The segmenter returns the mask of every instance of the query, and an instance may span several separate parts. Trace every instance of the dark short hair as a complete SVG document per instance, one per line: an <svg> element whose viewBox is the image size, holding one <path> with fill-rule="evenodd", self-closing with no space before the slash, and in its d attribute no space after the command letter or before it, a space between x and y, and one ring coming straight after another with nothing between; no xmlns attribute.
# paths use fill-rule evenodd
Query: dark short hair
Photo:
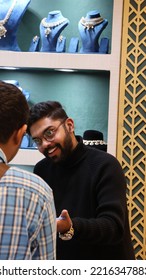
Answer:
<svg viewBox="0 0 146 280"><path fill-rule="evenodd" d="M29 115L29 107L26 99L23 93L14 85L0 81L0 142L4 144L7 142L14 131L19 129L20 128L25 124L27 124Z"/></svg>
<svg viewBox="0 0 146 280"><path fill-rule="evenodd" d="M27 131L30 135L30 127L36 122L41 119L46 117L50 118L54 120L64 120L68 118L68 117L65 111L60 103L56 101L48 101L44 102L41 102L36 104L32 106L30 110L30 114L28 124L28 131Z"/></svg>

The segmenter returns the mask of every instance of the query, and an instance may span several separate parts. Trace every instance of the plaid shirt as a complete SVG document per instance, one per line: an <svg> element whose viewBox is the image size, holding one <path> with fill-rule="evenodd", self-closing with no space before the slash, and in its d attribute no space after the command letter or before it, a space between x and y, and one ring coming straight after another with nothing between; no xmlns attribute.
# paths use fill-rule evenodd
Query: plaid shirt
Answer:
<svg viewBox="0 0 146 280"><path fill-rule="evenodd" d="M40 178L36 175L15 167L10 167L0 180L0 259L3 260L7 259L12 260L16 259L23 260L39 260L56 259L56 214L52 191L50 187Z"/></svg>

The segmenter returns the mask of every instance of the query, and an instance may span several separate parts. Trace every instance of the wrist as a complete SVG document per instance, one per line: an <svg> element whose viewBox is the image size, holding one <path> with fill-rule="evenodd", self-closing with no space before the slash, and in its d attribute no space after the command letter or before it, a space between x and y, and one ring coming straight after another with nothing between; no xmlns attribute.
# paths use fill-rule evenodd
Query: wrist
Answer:
<svg viewBox="0 0 146 280"><path fill-rule="evenodd" d="M64 233L60 233L59 231L59 238L61 238L63 240L71 240L74 234L74 229L72 223L71 226L69 230Z"/></svg>

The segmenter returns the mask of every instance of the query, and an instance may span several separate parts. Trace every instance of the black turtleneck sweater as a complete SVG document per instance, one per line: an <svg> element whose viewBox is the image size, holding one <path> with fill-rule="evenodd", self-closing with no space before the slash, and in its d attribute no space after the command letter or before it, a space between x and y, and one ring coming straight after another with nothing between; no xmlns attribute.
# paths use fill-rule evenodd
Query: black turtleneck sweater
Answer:
<svg viewBox="0 0 146 280"><path fill-rule="evenodd" d="M125 260L134 259L134 254L131 242L126 202L126 181L121 166L115 157L103 151L85 146L80 138L79 143L68 159L61 163L55 163L50 159L44 159L37 163L34 169L34 172L44 179L50 186L53 190L57 215L58 217L63 209L67 209L72 220L75 233L71 241L64 241L58 238L57 241L57 259L68 260L105 260Z"/></svg>

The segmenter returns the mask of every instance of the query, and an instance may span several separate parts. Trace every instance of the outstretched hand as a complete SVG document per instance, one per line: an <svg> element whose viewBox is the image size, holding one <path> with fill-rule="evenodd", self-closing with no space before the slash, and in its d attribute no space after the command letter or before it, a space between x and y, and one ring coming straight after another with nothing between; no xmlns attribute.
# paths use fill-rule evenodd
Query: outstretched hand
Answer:
<svg viewBox="0 0 146 280"><path fill-rule="evenodd" d="M60 215L57 219L57 232L63 233L67 232L70 228L72 224L71 218L70 217L68 211L64 209L64 211L63 209Z"/></svg>

